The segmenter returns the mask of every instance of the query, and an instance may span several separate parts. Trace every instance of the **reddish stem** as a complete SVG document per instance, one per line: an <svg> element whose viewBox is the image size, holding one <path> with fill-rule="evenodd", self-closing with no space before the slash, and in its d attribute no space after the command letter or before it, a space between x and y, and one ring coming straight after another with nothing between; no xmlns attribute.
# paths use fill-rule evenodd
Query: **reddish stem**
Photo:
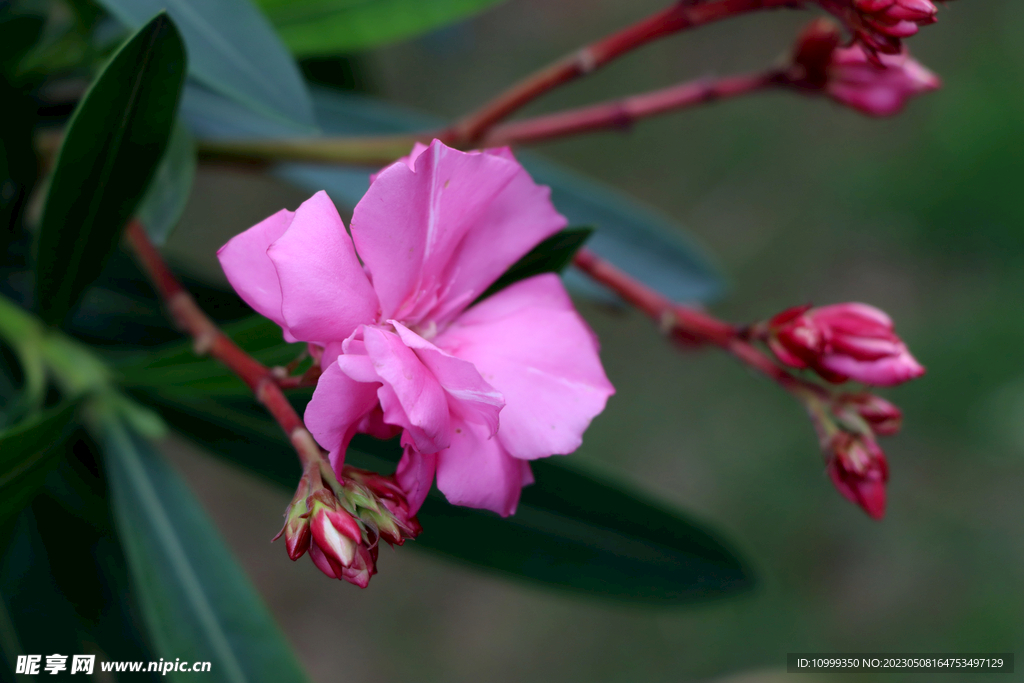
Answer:
<svg viewBox="0 0 1024 683"><path fill-rule="evenodd" d="M492 126L523 106L558 86L592 72L625 53L671 34L751 11L788 6L801 6L801 0L719 0L698 4L683 0L675 2L672 6L591 44L536 72L517 83L479 109L460 120L441 138L446 141L472 146L478 142Z"/></svg>
<svg viewBox="0 0 1024 683"><path fill-rule="evenodd" d="M595 281L607 287L655 321L663 333L680 343L691 345L711 344L722 348L747 365L763 373L789 391L797 395L812 393L816 396L828 396L827 392L819 386L793 376L748 341L743 328L732 325L689 307L678 304L636 280L587 249L580 249L574 257L574 264Z"/></svg>
<svg viewBox="0 0 1024 683"><path fill-rule="evenodd" d="M284 395L271 369L258 362L227 337L199 307L166 264L139 221L133 219L126 228L126 238L143 268L158 291L175 323L193 338L196 355L209 355L221 361L247 384L260 402L265 406L291 440L304 467L322 459L322 455L300 418Z"/></svg>
<svg viewBox="0 0 1024 683"><path fill-rule="evenodd" d="M531 142L607 128L625 129L640 119L709 102L714 100L738 96L779 84L781 73L773 70L761 73L729 77L716 80L700 79L639 95L533 118L496 125L484 136L481 147L489 147Z"/></svg>

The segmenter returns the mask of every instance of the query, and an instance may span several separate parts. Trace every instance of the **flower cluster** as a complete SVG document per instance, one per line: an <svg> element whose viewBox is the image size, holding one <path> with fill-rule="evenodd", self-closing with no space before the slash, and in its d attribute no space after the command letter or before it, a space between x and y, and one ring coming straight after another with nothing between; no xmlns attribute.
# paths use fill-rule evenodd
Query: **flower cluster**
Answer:
<svg viewBox="0 0 1024 683"><path fill-rule="evenodd" d="M350 236L331 200L321 191L292 212L281 211L232 239L217 254L234 289L257 311L280 325L287 340L311 343L323 369L304 420L340 477L347 445L356 431L384 437L400 432L404 453L395 476L412 515L418 510L434 481L452 503L513 514L523 485L532 482L529 460L575 451L590 420L602 411L613 390L601 366L596 338L576 312L557 275L539 275L514 284L478 302L487 288L524 254L567 224L550 203L548 188L536 185L507 149L465 153L435 141L380 171L353 212Z"/></svg>
<svg viewBox="0 0 1024 683"><path fill-rule="evenodd" d="M819 0L825 9L832 13L848 26L858 43L863 46L872 57L878 54L899 54L902 50L902 39L916 34L920 27L937 22L937 7L929 0Z"/></svg>
<svg viewBox="0 0 1024 683"><path fill-rule="evenodd" d="M847 303L817 308L802 306L785 310L755 329L755 335L763 340L782 363L794 368L809 369L828 382L837 384L851 380L874 386L891 386L922 376L924 370L894 331L891 319L877 308L859 303ZM876 437L892 435L900 430L902 414L898 407L873 393L842 393L825 402L817 395L804 395L827 459L827 471L836 488L844 497L862 507L872 518L879 519L884 515L889 471L884 453L877 443Z"/></svg>
<svg viewBox="0 0 1024 683"><path fill-rule="evenodd" d="M406 498L393 478L346 466L337 478L325 461L311 464L300 481L296 494L288 508L284 527L275 539L284 536L288 555L295 562L308 551L314 564L326 575L365 588L375 571L380 539L394 545L402 545L405 540L415 538L421 531L418 521L410 512Z"/></svg>
<svg viewBox="0 0 1024 683"><path fill-rule="evenodd" d="M941 83L938 77L910 56L904 48L894 53L875 54L858 41L847 47L841 47L839 27L827 19L818 19L809 24L798 38L793 57L793 65L786 77L788 83L802 90L823 93L839 103L871 116L888 116L898 113L910 98L939 88Z"/></svg>

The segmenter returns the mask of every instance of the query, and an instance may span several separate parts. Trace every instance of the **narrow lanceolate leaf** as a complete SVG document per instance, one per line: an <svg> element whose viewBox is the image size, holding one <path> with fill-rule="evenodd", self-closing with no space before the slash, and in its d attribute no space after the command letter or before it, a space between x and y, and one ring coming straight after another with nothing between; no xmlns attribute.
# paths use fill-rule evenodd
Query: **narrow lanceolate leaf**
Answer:
<svg viewBox="0 0 1024 683"><path fill-rule="evenodd" d="M63 322L88 285L97 277L116 246L124 225L136 209L167 147L185 72L185 51L179 33L166 14L159 14L130 38L117 52L95 80L74 113L58 155L40 225L36 249L36 304L42 320L53 325Z"/></svg>
<svg viewBox="0 0 1024 683"><path fill-rule="evenodd" d="M502 0L366 0L359 2L348 0L256 0L280 32L286 44L298 55L330 54L347 53L414 36L465 18L488 7L498 4Z"/></svg>
<svg viewBox="0 0 1024 683"><path fill-rule="evenodd" d="M24 507L33 497L63 450L65 441L77 423L75 419L79 401L73 399L43 411L5 430L0 433L0 523Z"/></svg>
<svg viewBox="0 0 1024 683"><path fill-rule="evenodd" d="M272 118L296 123L311 130L315 126L309 94L296 64L265 17L247 0L98 0L123 23L133 28L141 26L156 12L164 10L170 15L182 33L188 48L189 73L204 85Z"/></svg>
<svg viewBox="0 0 1024 683"><path fill-rule="evenodd" d="M451 506L440 496L429 498L418 516L425 530L411 547L429 549L456 559L511 576L596 597L665 605L702 601L749 588L753 581L750 570L724 542L687 516L635 494L621 486L570 468L553 459L531 463L537 483L525 489L517 514L505 520L487 512ZM172 427L215 453L293 490L300 473L288 439L242 384L229 382L226 370L207 359L187 358L187 344L180 344L119 367L133 396L157 409ZM258 357L285 359L297 349L280 342L280 329L268 322L240 325L236 341L254 351ZM394 443L365 438L350 447L346 462L378 471L392 472L399 455ZM306 390L293 396L300 412L310 392Z"/></svg>
<svg viewBox="0 0 1024 683"><path fill-rule="evenodd" d="M105 423L102 440L117 526L148 630L159 655L169 660L210 661L214 679L231 683L251 682L286 683L307 681L304 672L264 604L191 492L179 476L147 441L135 434L123 423L115 420ZM194 680L189 674L171 673L171 680Z"/></svg>
<svg viewBox="0 0 1024 683"><path fill-rule="evenodd" d="M189 197L196 170L196 154L195 143L187 129L180 123L176 123L164 155L137 212L139 218L154 244L163 245L177 225L183 213Z"/></svg>

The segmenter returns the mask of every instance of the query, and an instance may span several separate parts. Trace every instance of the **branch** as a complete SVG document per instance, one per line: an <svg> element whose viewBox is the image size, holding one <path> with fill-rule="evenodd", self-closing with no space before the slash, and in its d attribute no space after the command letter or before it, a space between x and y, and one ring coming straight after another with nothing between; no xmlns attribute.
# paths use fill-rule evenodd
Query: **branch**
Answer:
<svg viewBox="0 0 1024 683"><path fill-rule="evenodd" d="M641 119L722 99L743 95L780 84L780 72L771 70L766 72L724 78L716 80L700 79L639 95L533 118L497 125L488 132L481 143L481 148L533 142L603 129L624 129Z"/></svg>
<svg viewBox="0 0 1024 683"><path fill-rule="evenodd" d="M126 239L161 297L177 326L194 338L194 352L198 355L209 355L221 361L247 384L289 437L304 467L322 460L321 451L283 393L272 370L258 362L239 347L210 320L180 283L166 264L139 221L133 219L126 228Z"/></svg>
<svg viewBox="0 0 1024 683"><path fill-rule="evenodd" d="M745 328L732 325L689 307L674 303L654 290L639 282L585 248L579 250L573 260L573 264L595 281L607 287L655 321L661 331L674 341L688 346L710 344L723 349L745 364L767 376L805 403L808 395L827 399L829 392L818 385L801 379L789 373L749 341Z"/></svg>
<svg viewBox="0 0 1024 683"><path fill-rule="evenodd" d="M450 139L469 146L475 145L491 127L528 103L556 87L592 72L626 53L659 39L680 31L700 26L740 14L763 9L801 6L802 0L719 0L697 4L684 0L676 2L670 7L589 45L538 71L517 83L476 111L468 115L455 124L442 139Z"/></svg>

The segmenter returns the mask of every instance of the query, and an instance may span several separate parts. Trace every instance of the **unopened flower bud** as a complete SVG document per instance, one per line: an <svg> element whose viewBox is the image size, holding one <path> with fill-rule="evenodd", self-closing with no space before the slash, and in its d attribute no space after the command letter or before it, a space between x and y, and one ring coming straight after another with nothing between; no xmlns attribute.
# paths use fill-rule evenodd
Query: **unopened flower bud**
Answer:
<svg viewBox="0 0 1024 683"><path fill-rule="evenodd" d="M902 50L902 39L916 34L920 26L936 23L937 7L929 0L817 0L821 5L845 24L854 36L857 42L867 49L872 61L879 54L899 54Z"/></svg>
<svg viewBox="0 0 1024 683"><path fill-rule="evenodd" d="M827 468L830 477L835 487L844 497L858 505L873 519L880 519L885 515L886 499L886 484L888 480L888 467L884 453L870 435L853 434L845 431L838 431L831 438L827 446L829 453Z"/></svg>
<svg viewBox="0 0 1024 683"><path fill-rule="evenodd" d="M835 399L835 412L840 415L847 411L851 411L860 417L870 428L873 434L881 436L895 435L900 430L902 421L902 413L900 409L890 402L876 395L868 393L844 394Z"/></svg>
<svg viewBox="0 0 1024 683"><path fill-rule="evenodd" d="M840 103L872 116L887 116L899 112L911 97L936 89L942 85L938 77L915 60L903 49L884 54L878 54L858 43L845 47L839 47L840 34L839 27L829 19L816 19L807 26L797 39L792 60L792 65L782 78L787 85L806 91L823 93Z"/></svg>
<svg viewBox="0 0 1024 683"><path fill-rule="evenodd" d="M811 369L827 381L840 383L850 379L877 386L890 386L918 377L924 373L924 369L911 355L906 346L896 334L891 319L879 309L861 303L845 303L817 308L806 306L787 309L770 320L765 327L765 338L776 357L791 367Z"/></svg>
<svg viewBox="0 0 1024 683"><path fill-rule="evenodd" d="M310 528L312 540L323 560L331 566L333 572L324 572L340 578L345 567L351 565L356 555L356 549L362 540L361 530L355 519L347 512L339 507L333 495L324 488L310 496ZM318 567L325 570L318 561Z"/></svg>
<svg viewBox="0 0 1024 683"><path fill-rule="evenodd" d="M295 561L302 557L309 548L311 537L307 499L310 491L309 476L303 476L296 493L286 512L286 521L280 532L271 541L275 541L283 535L285 539L286 549L290 559Z"/></svg>
<svg viewBox="0 0 1024 683"><path fill-rule="evenodd" d="M363 522L375 529L382 539L393 545L402 545L406 539L415 538L422 530L416 518L410 514L406 496L393 477L387 476L353 467L345 466L343 470L344 486L349 498L356 505L356 513Z"/></svg>
<svg viewBox="0 0 1024 683"><path fill-rule="evenodd" d="M833 54L826 93L836 101L872 116L888 116L899 112L910 98L939 88L942 84L938 77L911 57L906 51L896 54L881 54L873 61L861 45L855 44L848 48L839 48Z"/></svg>

